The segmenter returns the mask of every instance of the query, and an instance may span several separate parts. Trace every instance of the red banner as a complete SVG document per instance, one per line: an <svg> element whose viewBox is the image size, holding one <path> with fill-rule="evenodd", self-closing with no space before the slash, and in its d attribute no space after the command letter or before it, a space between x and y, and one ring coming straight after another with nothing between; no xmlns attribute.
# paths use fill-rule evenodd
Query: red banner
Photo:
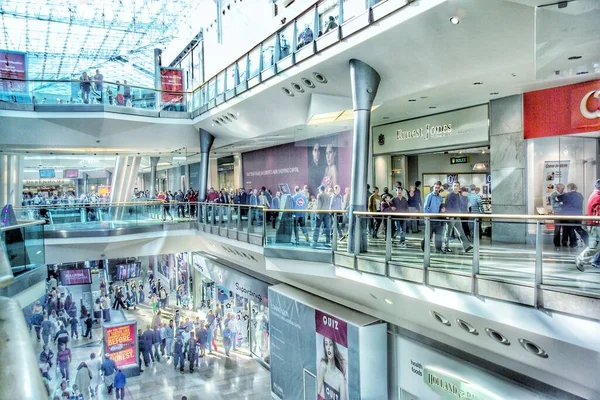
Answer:
<svg viewBox="0 0 600 400"><path fill-rule="evenodd" d="M600 131L600 79L566 86L525 93L523 101L524 115L524 135L525 139L555 136L588 132Z"/></svg>
<svg viewBox="0 0 600 400"><path fill-rule="evenodd" d="M14 92L25 93L27 92L26 85L26 54L16 52L0 51L0 91L5 92ZM8 80L10 79L18 79L16 80Z"/></svg>
<svg viewBox="0 0 600 400"><path fill-rule="evenodd" d="M161 89L163 90L162 97L162 103L183 103L183 70L179 69L161 68Z"/></svg>
<svg viewBox="0 0 600 400"><path fill-rule="evenodd" d="M90 269L70 269L68 270L59 270L60 275L60 279L63 285L67 286L72 285L77 285L90 284L92 283Z"/></svg>
<svg viewBox="0 0 600 400"><path fill-rule="evenodd" d="M116 364L118 368L125 365L137 364L136 343L137 339L135 329L135 322L134 322L123 325L110 327L105 327L105 354L109 354L109 356Z"/></svg>

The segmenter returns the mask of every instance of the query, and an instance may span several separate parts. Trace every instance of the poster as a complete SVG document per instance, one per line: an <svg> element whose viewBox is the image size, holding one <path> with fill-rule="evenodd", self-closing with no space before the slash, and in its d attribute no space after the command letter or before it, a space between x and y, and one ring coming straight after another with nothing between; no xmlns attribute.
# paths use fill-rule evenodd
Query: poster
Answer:
<svg viewBox="0 0 600 400"><path fill-rule="evenodd" d="M318 195L318 186L322 184L327 188L340 184L342 196L346 187L350 186L352 156L352 132L348 131L337 134L295 142L242 154L242 166L245 188L260 188L264 186L275 194L280 186L287 184L292 192L295 186L303 187L308 184L310 195Z"/></svg>
<svg viewBox="0 0 600 400"><path fill-rule="evenodd" d="M126 365L133 365L137 364L136 338L136 321L131 322L127 322L123 325L105 327L105 354L109 354L109 356L116 364L119 368Z"/></svg>
<svg viewBox="0 0 600 400"><path fill-rule="evenodd" d="M163 90L162 97L162 103L183 103L183 69L161 68L160 72L161 74L161 89Z"/></svg>
<svg viewBox="0 0 600 400"><path fill-rule="evenodd" d="M544 163L542 185L542 192L543 206L547 213L552 213L551 195L555 191L557 183L561 183L566 186L568 182L570 160L563 160L559 161L545 161Z"/></svg>
<svg viewBox="0 0 600 400"><path fill-rule="evenodd" d="M317 400L344 400L348 399L348 377L347 373L348 367L348 346L347 323L331 315L315 310L316 338L317 384Z"/></svg>
<svg viewBox="0 0 600 400"><path fill-rule="evenodd" d="M26 54L18 52L0 51L0 92L23 93L27 93L26 74Z"/></svg>
<svg viewBox="0 0 600 400"><path fill-rule="evenodd" d="M64 270L59 270L60 280L64 286L91 284L91 274L89 269L62 269Z"/></svg>

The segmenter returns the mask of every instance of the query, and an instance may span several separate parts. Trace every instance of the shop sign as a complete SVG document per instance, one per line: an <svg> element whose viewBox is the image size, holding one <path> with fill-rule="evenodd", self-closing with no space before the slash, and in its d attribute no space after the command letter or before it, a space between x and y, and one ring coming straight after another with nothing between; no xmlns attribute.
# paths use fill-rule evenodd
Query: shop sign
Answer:
<svg viewBox="0 0 600 400"><path fill-rule="evenodd" d="M468 158L467 156L464 156L460 157L451 157L450 162L451 160L451 165L458 164L464 164L468 163Z"/></svg>
<svg viewBox="0 0 600 400"><path fill-rule="evenodd" d="M268 290L269 284L229 268L220 265L209 259L205 259L206 266L206 270L200 269L201 273L218 284L225 287L234 293L258 302L268 301ZM193 266L202 265L196 261Z"/></svg>
<svg viewBox="0 0 600 400"><path fill-rule="evenodd" d="M106 326L104 332L105 352L116 364L119 368L126 365L135 365L137 362L136 339L137 341L136 330L136 321L129 321L125 323L111 326Z"/></svg>
<svg viewBox="0 0 600 400"><path fill-rule="evenodd" d="M444 399L458 399L483 400L492 399L476 387L470 383L443 371L429 367L424 367L424 382Z"/></svg>
<svg viewBox="0 0 600 400"><path fill-rule="evenodd" d="M524 138L527 139L590 132L600 131L600 79L571 85L525 93L523 97L524 127Z"/></svg>
<svg viewBox="0 0 600 400"><path fill-rule="evenodd" d="M27 179L23 180L24 185L55 185L72 184L74 180L68 179L63 179L65 178L61 179Z"/></svg>
<svg viewBox="0 0 600 400"><path fill-rule="evenodd" d="M402 153L446 147L450 146L486 144L489 140L488 104L445 113L373 127L373 154Z"/></svg>

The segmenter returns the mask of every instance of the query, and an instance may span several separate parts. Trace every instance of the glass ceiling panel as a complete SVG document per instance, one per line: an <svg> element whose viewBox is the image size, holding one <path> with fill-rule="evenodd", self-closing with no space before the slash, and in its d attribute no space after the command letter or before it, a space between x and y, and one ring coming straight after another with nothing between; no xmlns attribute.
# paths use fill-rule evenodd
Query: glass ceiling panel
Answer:
<svg viewBox="0 0 600 400"><path fill-rule="evenodd" d="M28 52L28 79L66 79L79 78L83 71L94 74L96 68L100 69L106 81L126 80L133 85L153 87L154 83L153 49L166 47L184 33L199 31L198 15L203 14L203 9L213 6L213 0L2 0L0 4L0 50Z"/></svg>

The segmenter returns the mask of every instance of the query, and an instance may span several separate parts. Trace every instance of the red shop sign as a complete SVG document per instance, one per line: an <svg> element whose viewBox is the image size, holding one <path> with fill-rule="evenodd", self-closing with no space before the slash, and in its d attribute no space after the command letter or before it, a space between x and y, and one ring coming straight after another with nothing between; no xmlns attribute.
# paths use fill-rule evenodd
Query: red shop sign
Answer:
<svg viewBox="0 0 600 400"><path fill-rule="evenodd" d="M600 131L600 79L571 85L525 93L523 98L524 116L524 135L525 139L555 136L596 131Z"/></svg>

